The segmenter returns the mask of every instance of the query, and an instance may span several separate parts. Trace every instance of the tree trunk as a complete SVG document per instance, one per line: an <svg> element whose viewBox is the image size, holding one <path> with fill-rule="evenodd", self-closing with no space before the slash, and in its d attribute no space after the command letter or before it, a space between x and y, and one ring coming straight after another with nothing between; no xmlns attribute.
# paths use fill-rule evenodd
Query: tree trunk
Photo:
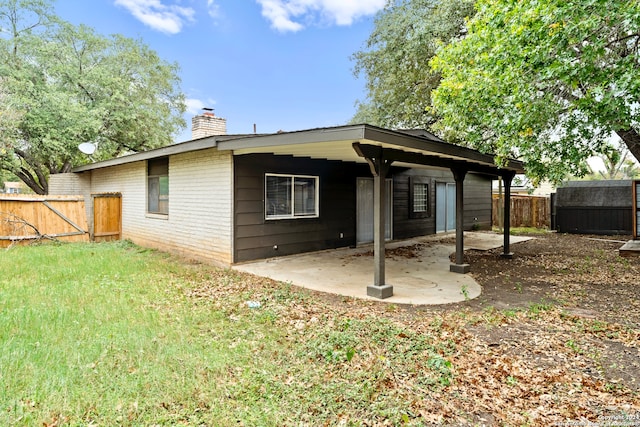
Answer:
<svg viewBox="0 0 640 427"><path fill-rule="evenodd" d="M38 195L44 195L48 194L48 188L45 188L38 183L29 172L24 169L17 171L13 171L13 173Z"/></svg>
<svg viewBox="0 0 640 427"><path fill-rule="evenodd" d="M634 128L628 128L630 129L616 131L616 133L622 140L626 145L633 156L640 162L640 135Z"/></svg>
<svg viewBox="0 0 640 427"><path fill-rule="evenodd" d="M14 151L23 161L28 166L21 166L19 170L14 170L15 175L19 178L37 194L42 195L48 194L48 178L43 172L40 165L28 152L15 148ZM29 168L29 167L33 170L33 174Z"/></svg>

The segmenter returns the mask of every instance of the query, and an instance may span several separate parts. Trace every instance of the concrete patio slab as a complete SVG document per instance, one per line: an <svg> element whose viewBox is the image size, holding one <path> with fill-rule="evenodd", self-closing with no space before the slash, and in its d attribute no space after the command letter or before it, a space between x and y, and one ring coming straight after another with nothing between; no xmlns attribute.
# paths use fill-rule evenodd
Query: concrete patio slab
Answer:
<svg viewBox="0 0 640 427"><path fill-rule="evenodd" d="M623 245L619 250L619 255L623 257L629 257L640 256L640 240L630 240Z"/></svg>
<svg viewBox="0 0 640 427"><path fill-rule="evenodd" d="M388 303L421 305L453 303L475 298L481 294L481 287L470 275L450 272L450 256L455 250L455 234L441 234L388 243L386 259L386 283L393 286L393 296L382 300L367 296L367 286L373 284L373 254L371 245L355 248L346 248L282 257L236 265L234 269L318 291ZM495 233L465 232L465 249L488 250L502 246L503 236ZM530 239L512 235L511 243Z"/></svg>

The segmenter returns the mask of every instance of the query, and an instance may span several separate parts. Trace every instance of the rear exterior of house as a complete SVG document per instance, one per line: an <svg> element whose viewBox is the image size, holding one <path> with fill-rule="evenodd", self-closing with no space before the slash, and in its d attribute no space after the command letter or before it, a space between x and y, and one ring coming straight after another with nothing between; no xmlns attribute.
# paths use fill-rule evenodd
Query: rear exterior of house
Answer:
<svg viewBox="0 0 640 427"><path fill-rule="evenodd" d="M122 196L122 238L131 240L137 244L224 266L252 260L369 243L373 240L371 204L373 187L371 173L365 164L265 154L234 155L212 148L106 167L78 173L51 176L50 189L52 194L83 194L88 202L93 194L118 193ZM387 182L393 196L388 202L388 239L401 239L455 230L455 211L450 208L455 196L455 184L452 174L448 170L395 168ZM267 183L270 177L317 180L318 212L308 216L271 217L267 205ZM465 181L465 228L491 228L491 180L483 175L470 175ZM167 160L168 198L155 206L150 202L154 164ZM424 205L413 207L411 202L418 196L409 193L413 185L423 189ZM91 228L94 214L91 201L87 203L87 214ZM166 204L166 212L154 212L162 202Z"/></svg>
<svg viewBox="0 0 640 427"><path fill-rule="evenodd" d="M226 124L208 112L194 120L192 141L79 167L72 173L51 176L49 188L52 194L83 194L86 200L88 224L92 235L94 221L93 198L105 193L121 196L121 237L141 245L224 266L259 259L371 243L374 239L373 169L351 148L354 141L401 147L428 154L429 162L440 163L440 157L433 156L424 147L452 158L446 163L456 165L466 156L483 172L493 158L447 144L429 134L424 138L365 125L359 125L268 135L226 135ZM456 230L456 184L452 171L446 166L417 165L397 160L386 175L386 240L401 239ZM491 185L495 170L486 172L468 173L464 182L464 229L489 229L491 225Z"/></svg>
<svg viewBox="0 0 640 427"><path fill-rule="evenodd" d="M291 254L364 244L373 242L373 181L368 165L355 163L265 154L250 154L234 156L234 263ZM387 184L393 197L387 203L387 239L403 239L440 232L455 230L455 183L451 172L446 170L413 168L392 168ZM271 177L310 179L318 181L318 212L310 215L285 218L270 215L264 199L269 199L267 183ZM491 179L481 175L470 174L465 181L465 228L491 228ZM412 188L422 188L422 197L409 193ZM421 207L412 205L413 200L421 200ZM438 219L443 224L437 228ZM438 192L444 186L444 191Z"/></svg>
<svg viewBox="0 0 640 427"><path fill-rule="evenodd" d="M107 193L120 193L122 200L122 238L131 240L140 245L176 253L180 255L221 265L232 264L232 177L233 161L231 153L220 153L215 148L158 158L168 161L168 199L154 205L150 198L154 195L149 193L151 187L150 168L158 159L145 160L92 170L76 174L62 174L51 177L50 190L51 194L78 193L84 195L86 201L91 201L94 194ZM94 215L92 202L86 202L89 227L92 228ZM158 206L165 203L164 213L159 211Z"/></svg>

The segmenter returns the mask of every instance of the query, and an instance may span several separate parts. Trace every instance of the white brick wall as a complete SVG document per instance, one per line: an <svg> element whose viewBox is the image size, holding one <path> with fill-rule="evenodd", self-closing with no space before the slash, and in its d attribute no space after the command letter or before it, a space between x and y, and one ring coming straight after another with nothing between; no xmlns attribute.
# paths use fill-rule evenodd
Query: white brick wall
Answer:
<svg viewBox="0 0 640 427"><path fill-rule="evenodd" d="M91 200L91 174L88 172L78 174L72 173L51 174L49 178L49 194L54 195L83 195L85 202L85 207L87 224L91 236L93 236L93 206Z"/></svg>
<svg viewBox="0 0 640 427"><path fill-rule="evenodd" d="M226 135L227 131L226 126L226 119L215 116L209 113L199 115L192 117L192 139L196 139L209 136L222 135Z"/></svg>
<svg viewBox="0 0 640 427"><path fill-rule="evenodd" d="M172 252L188 257L227 266L232 263L232 197L233 191L232 154L227 152L219 153L215 148L170 156L169 162L169 214L166 219L146 213L146 161L141 161L92 171L92 192L122 192L122 226L123 238L130 239L138 244Z"/></svg>
<svg viewBox="0 0 640 427"><path fill-rule="evenodd" d="M63 173L59 174L52 174L49 178L49 194L54 195L82 195L88 192L90 185L90 176L87 174Z"/></svg>

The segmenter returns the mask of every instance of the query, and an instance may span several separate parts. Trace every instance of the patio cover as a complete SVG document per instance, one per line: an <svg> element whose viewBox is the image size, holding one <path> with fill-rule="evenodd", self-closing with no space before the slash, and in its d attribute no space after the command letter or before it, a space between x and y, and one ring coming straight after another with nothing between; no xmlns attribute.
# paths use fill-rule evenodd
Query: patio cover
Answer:
<svg viewBox="0 0 640 427"><path fill-rule="evenodd" d="M463 183L467 172L476 172L503 179L506 199L504 213L504 257L511 257L509 241L510 225L510 192L512 180L516 173L524 173L523 163L510 159L503 165L495 164L494 156L464 147L449 144L425 130L390 130L364 124L256 136L222 139L217 144L219 150L231 150L236 154L263 153L355 162L368 164L374 178L374 283L367 288L367 294L379 298L386 298L393 295L393 285L385 283L385 197L385 179L391 165L406 167L431 167L451 169L456 183L456 263L451 265L451 272L467 273L470 267L463 262L464 241L463 228L464 205L463 200Z"/></svg>
<svg viewBox="0 0 640 427"><path fill-rule="evenodd" d="M224 135L206 137L152 150L81 166L74 168L73 173L188 152L216 148L221 151L231 151L235 154L267 153L369 164L374 180L374 283L367 288L368 295L386 299L393 294L393 287L385 282L385 243L384 234L385 179L391 165L410 168L421 167L451 169L456 183L456 261L451 266L451 271L465 273L469 271L469 266L463 263L464 240L463 231L463 181L469 171L503 178L506 198L504 213L504 257L511 257L509 243L510 221L510 193L512 178L518 173L524 173L523 163L511 159L502 165L496 164L493 155L448 143L425 130L391 130L365 124L358 124L270 134Z"/></svg>

